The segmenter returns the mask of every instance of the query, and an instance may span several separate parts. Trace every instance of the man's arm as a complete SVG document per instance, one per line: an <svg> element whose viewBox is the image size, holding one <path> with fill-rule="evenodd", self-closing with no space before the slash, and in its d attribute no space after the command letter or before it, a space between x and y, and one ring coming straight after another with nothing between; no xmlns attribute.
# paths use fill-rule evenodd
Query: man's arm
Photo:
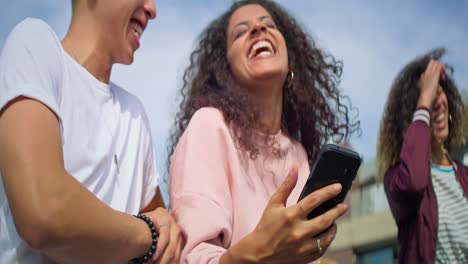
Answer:
<svg viewBox="0 0 468 264"><path fill-rule="evenodd" d="M151 246L151 237L149 228L144 222L129 215L113 210L97 198L64 169L59 122L53 112L44 105L34 100L23 98L18 98L7 105L0 113L0 169L6 193L18 233L32 248L41 252L53 260L62 263L106 263L125 262L133 258L144 255Z"/></svg>

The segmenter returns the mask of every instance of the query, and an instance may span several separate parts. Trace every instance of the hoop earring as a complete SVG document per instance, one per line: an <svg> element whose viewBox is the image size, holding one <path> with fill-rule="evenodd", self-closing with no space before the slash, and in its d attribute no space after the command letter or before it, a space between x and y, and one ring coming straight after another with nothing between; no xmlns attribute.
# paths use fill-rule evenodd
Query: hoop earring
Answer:
<svg viewBox="0 0 468 264"><path fill-rule="evenodd" d="M288 74L290 78L290 81L293 81L294 77L294 73L291 69Z"/></svg>
<svg viewBox="0 0 468 264"><path fill-rule="evenodd" d="M453 123L452 119L452 115L450 113L449 116L448 124L449 132L449 136L451 134L452 130L452 123Z"/></svg>
<svg viewBox="0 0 468 264"><path fill-rule="evenodd" d="M446 144L453 134L451 133L453 133L452 116L453 115L449 114L448 127L448 137L446 141L443 145Z"/></svg>

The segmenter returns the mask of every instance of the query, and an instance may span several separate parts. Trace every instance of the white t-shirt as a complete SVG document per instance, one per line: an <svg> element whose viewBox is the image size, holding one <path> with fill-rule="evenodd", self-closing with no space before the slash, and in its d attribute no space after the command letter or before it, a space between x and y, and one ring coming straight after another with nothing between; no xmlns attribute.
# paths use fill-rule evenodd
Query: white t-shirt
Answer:
<svg viewBox="0 0 468 264"><path fill-rule="evenodd" d="M136 214L150 202L155 194L159 178L155 170L155 163L149 123L141 102L133 95L114 84L104 84L96 79L64 51L58 38L52 29L43 21L29 18L18 24L10 34L0 55L0 110L13 99L19 96L32 98L48 106L58 117L61 128L63 155L66 170L100 199L114 209L132 214ZM0 263L41 263L43 257L31 250L16 231L2 181L0 183Z"/></svg>

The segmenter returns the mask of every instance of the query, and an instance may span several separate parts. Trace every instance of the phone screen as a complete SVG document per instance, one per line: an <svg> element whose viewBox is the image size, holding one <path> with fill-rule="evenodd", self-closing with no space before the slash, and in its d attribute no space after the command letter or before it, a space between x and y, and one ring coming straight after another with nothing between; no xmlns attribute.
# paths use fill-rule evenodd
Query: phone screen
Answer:
<svg viewBox="0 0 468 264"><path fill-rule="evenodd" d="M361 163L361 159L357 152L332 144L327 144L322 148L312 169L309 177L304 187L300 196L299 201L314 191L331 184L338 183L342 184L342 191L335 197L325 202L308 214L308 219L314 218L326 212L338 204L343 202L356 176Z"/></svg>

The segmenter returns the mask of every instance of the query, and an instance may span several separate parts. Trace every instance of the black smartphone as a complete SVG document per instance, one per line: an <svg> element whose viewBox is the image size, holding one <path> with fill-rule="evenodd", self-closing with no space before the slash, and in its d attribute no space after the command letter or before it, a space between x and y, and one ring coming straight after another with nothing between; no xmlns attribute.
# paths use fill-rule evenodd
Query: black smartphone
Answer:
<svg viewBox="0 0 468 264"><path fill-rule="evenodd" d="M335 197L325 202L308 214L308 219L314 218L326 212L338 204L343 202L356 176L362 160L358 153L349 149L333 144L326 144L319 152L318 156L300 196L298 201L299 201L314 191L331 184L338 183L342 184L342 191Z"/></svg>

